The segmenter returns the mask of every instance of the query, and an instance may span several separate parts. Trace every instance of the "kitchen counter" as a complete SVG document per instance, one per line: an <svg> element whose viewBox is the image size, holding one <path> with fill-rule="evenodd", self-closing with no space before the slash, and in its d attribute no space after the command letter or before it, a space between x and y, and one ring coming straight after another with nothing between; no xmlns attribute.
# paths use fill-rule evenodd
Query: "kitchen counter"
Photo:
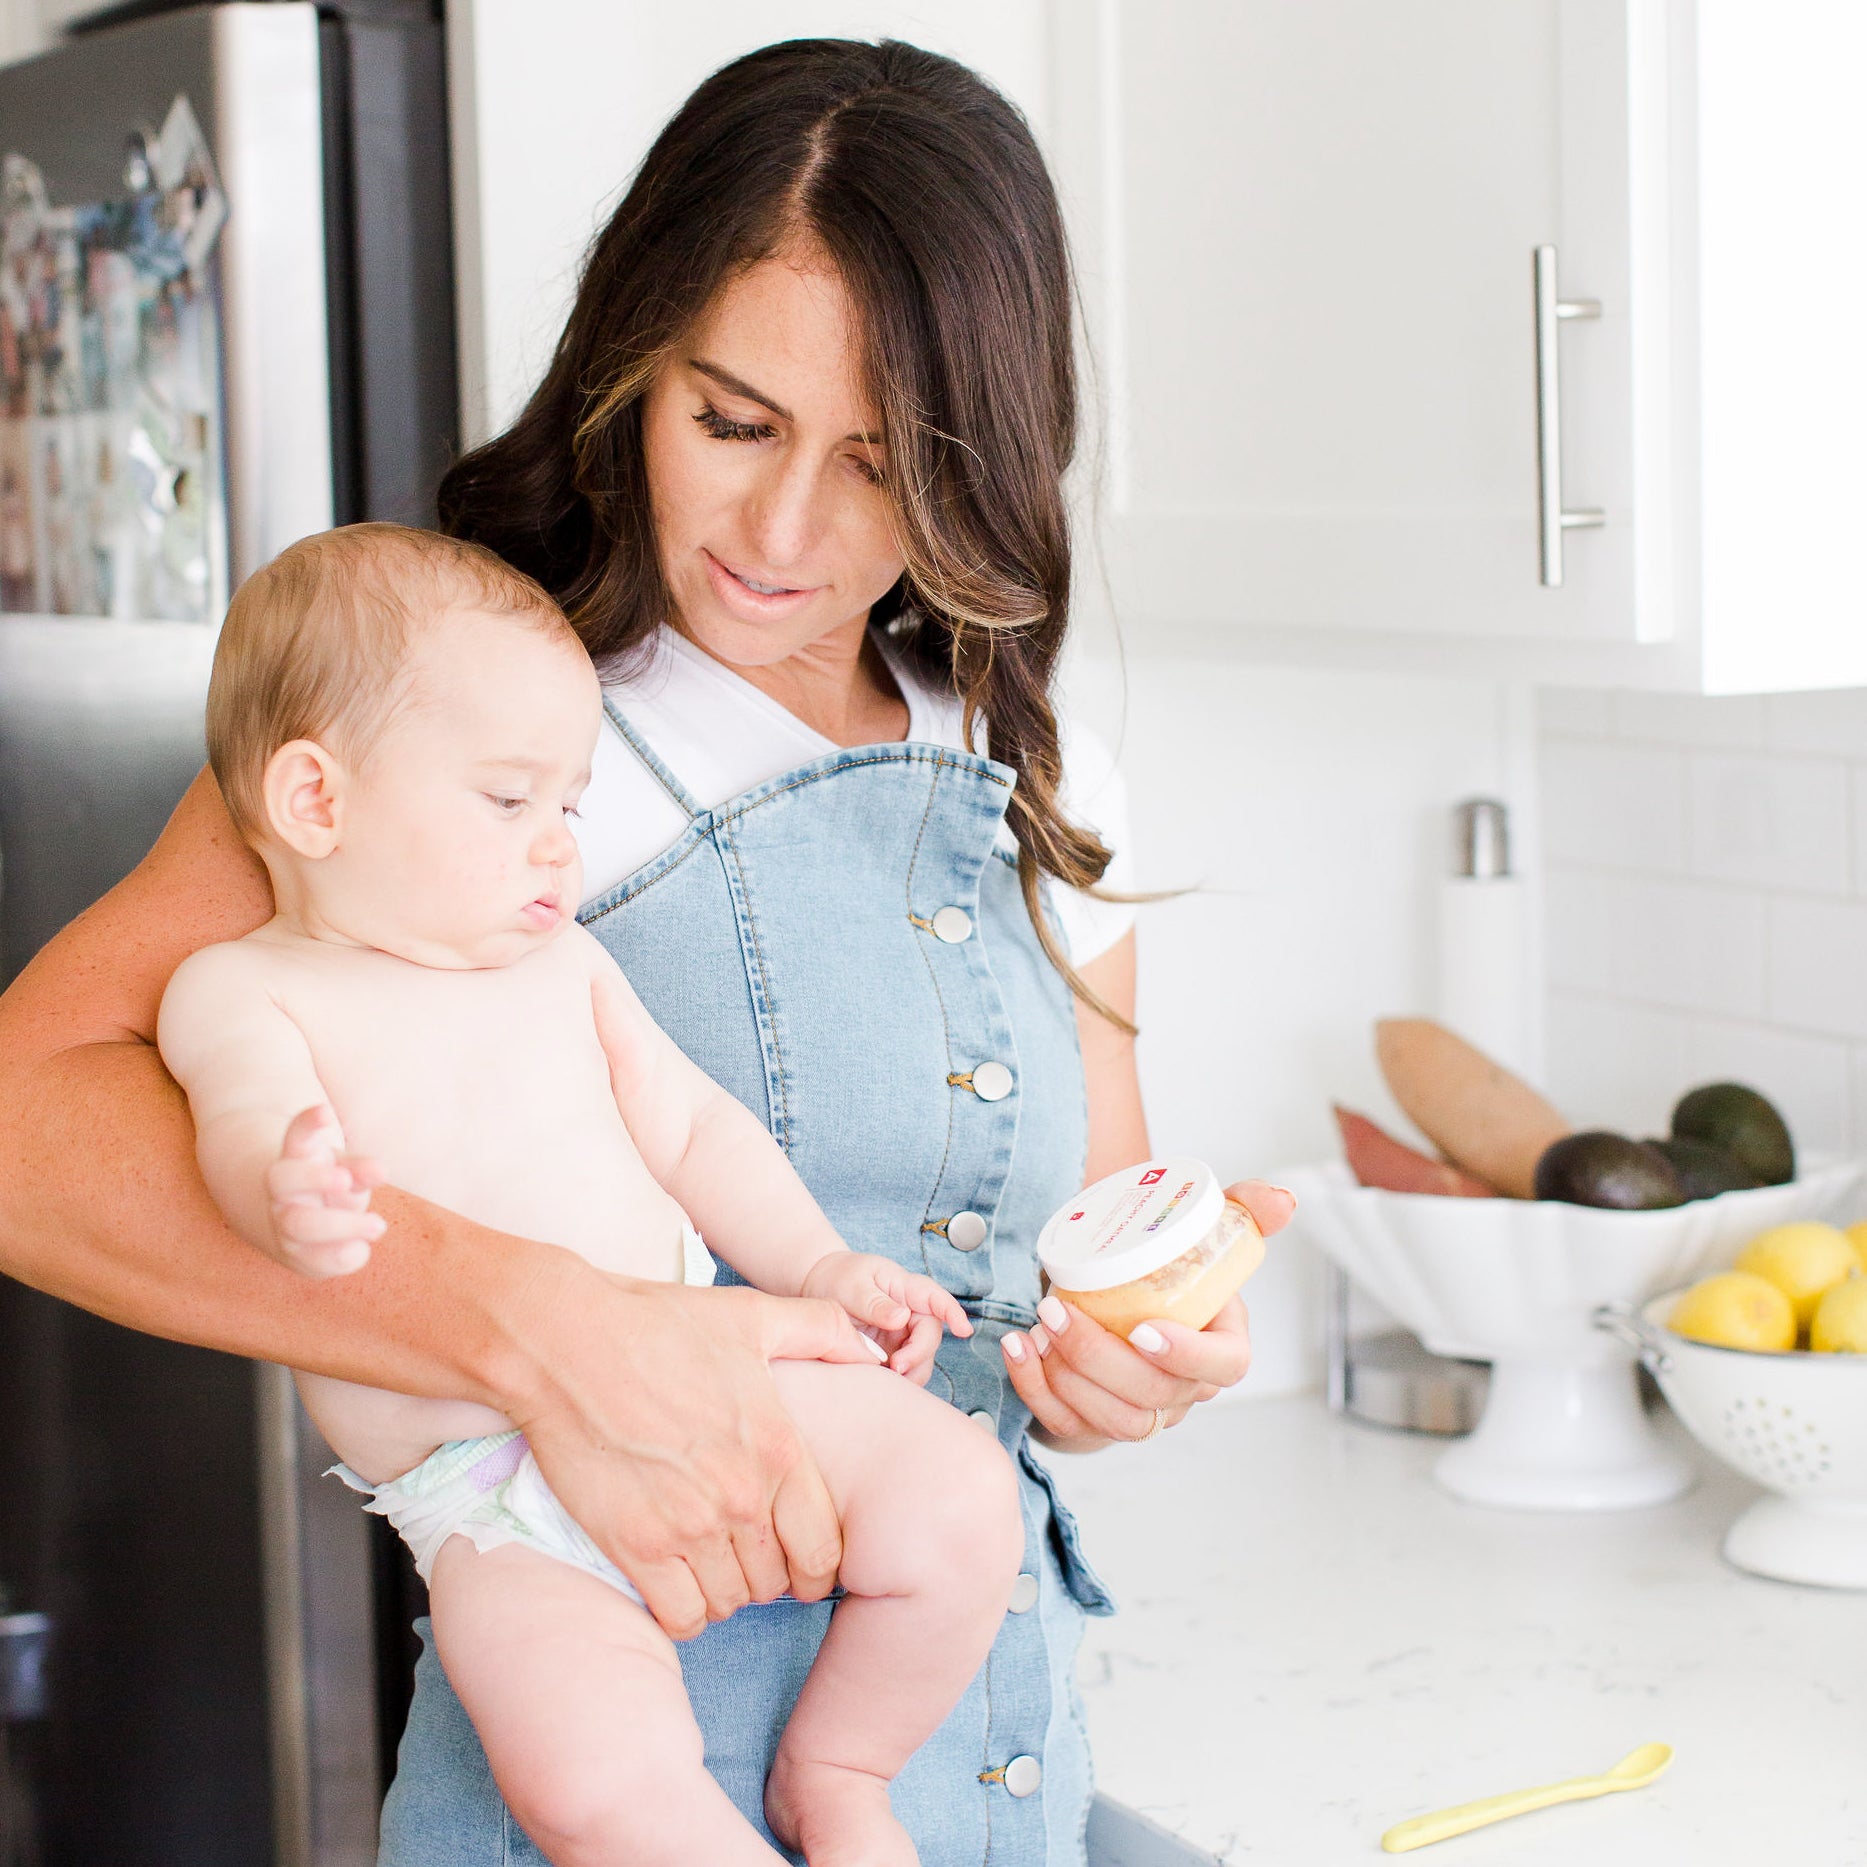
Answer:
<svg viewBox="0 0 1867 1867"><path fill-rule="evenodd" d="M1867 1595L1766 1582L1728 1568L1717 1553L1723 1528L1756 1493L1663 1423L1700 1460L1701 1481L1686 1497L1656 1509L1598 1514L1515 1513L1461 1505L1433 1486L1429 1468L1444 1442L1360 1426L1303 1397L1205 1406L1158 1443L1050 1461L1083 1525L1086 1546L1123 1611L1090 1624L1079 1671L1102 1790L1222 1861L1317 1867L1378 1858L1382 1830L1407 1816L1497 1792L1600 1771L1650 1739L1675 1746L1673 1766L1653 1787L1537 1813L1423 1850L1435 1867L1720 1866L1848 1867L1867 1862Z"/></svg>

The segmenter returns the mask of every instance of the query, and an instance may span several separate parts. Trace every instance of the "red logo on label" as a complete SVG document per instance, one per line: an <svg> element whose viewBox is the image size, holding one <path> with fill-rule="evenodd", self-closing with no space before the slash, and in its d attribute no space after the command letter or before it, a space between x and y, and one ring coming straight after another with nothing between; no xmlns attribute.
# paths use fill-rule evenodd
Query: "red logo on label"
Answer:
<svg viewBox="0 0 1867 1867"><path fill-rule="evenodd" d="M1085 1217L1085 1212L1080 1210L1070 1214L1070 1221L1073 1222L1079 1221Z"/></svg>
<svg viewBox="0 0 1867 1867"><path fill-rule="evenodd" d="M1144 1173L1137 1184L1144 1186L1155 1184L1165 1178L1165 1168L1157 1168Z"/></svg>

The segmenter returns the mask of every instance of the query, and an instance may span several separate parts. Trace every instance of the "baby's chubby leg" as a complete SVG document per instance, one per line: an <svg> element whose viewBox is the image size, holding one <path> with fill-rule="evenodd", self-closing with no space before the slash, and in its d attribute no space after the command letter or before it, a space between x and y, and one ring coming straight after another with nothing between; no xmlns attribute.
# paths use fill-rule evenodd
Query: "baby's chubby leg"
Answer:
<svg viewBox="0 0 1867 1867"><path fill-rule="evenodd" d="M1005 1613L1024 1549L1018 1486L1010 1460L991 1434L951 1406L885 1369L780 1361L772 1370L777 1389L837 1504L845 1539L840 1602L780 1744L767 1789L766 1816L777 1837L804 1853L811 1867L910 1867L916 1852L890 1813L886 1786L958 1701L984 1661Z"/></svg>
<svg viewBox="0 0 1867 1867"><path fill-rule="evenodd" d="M781 1858L756 1833L704 1769L701 1736L687 1700L674 1647L642 1607L597 1578L533 1550L510 1544L481 1553L456 1534L437 1553L429 1592L439 1656L483 1743L496 1782L510 1810L554 1867L683 1867L702 1861L724 1867L782 1867Z"/></svg>

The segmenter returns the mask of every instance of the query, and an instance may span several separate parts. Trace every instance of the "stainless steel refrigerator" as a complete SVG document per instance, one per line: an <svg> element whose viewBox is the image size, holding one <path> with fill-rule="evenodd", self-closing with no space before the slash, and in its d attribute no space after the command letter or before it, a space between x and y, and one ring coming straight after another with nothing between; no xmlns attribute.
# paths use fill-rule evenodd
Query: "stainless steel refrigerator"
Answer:
<svg viewBox="0 0 1867 1867"><path fill-rule="evenodd" d="M235 4L168 10L135 0L45 55L0 76L0 960L5 978L140 859L202 759L200 711L217 622L232 584L295 537L358 517L427 521L456 420L440 0ZM0 1407L11 1458L0 1510L0 1584L13 1610L51 1616L44 1713L6 1731L14 1859L56 1867L361 1867L374 1859L375 1809L404 1701L410 1578L334 1480L281 1372L134 1334L0 1279ZM73 1142L108 1154L105 1131Z"/></svg>

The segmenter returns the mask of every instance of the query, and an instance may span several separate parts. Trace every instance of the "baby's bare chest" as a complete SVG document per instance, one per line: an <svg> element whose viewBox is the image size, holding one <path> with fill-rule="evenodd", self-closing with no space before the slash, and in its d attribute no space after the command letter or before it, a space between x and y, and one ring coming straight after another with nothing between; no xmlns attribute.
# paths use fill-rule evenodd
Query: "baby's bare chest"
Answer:
<svg viewBox="0 0 1867 1867"><path fill-rule="evenodd" d="M618 1112L585 976L574 968L530 963L477 972L447 972L339 955L337 964L300 968L281 989L283 1005L305 1035L351 1151L379 1157L392 1183L489 1223L589 1251L588 1236L607 1232L620 1213L654 1191Z"/></svg>

